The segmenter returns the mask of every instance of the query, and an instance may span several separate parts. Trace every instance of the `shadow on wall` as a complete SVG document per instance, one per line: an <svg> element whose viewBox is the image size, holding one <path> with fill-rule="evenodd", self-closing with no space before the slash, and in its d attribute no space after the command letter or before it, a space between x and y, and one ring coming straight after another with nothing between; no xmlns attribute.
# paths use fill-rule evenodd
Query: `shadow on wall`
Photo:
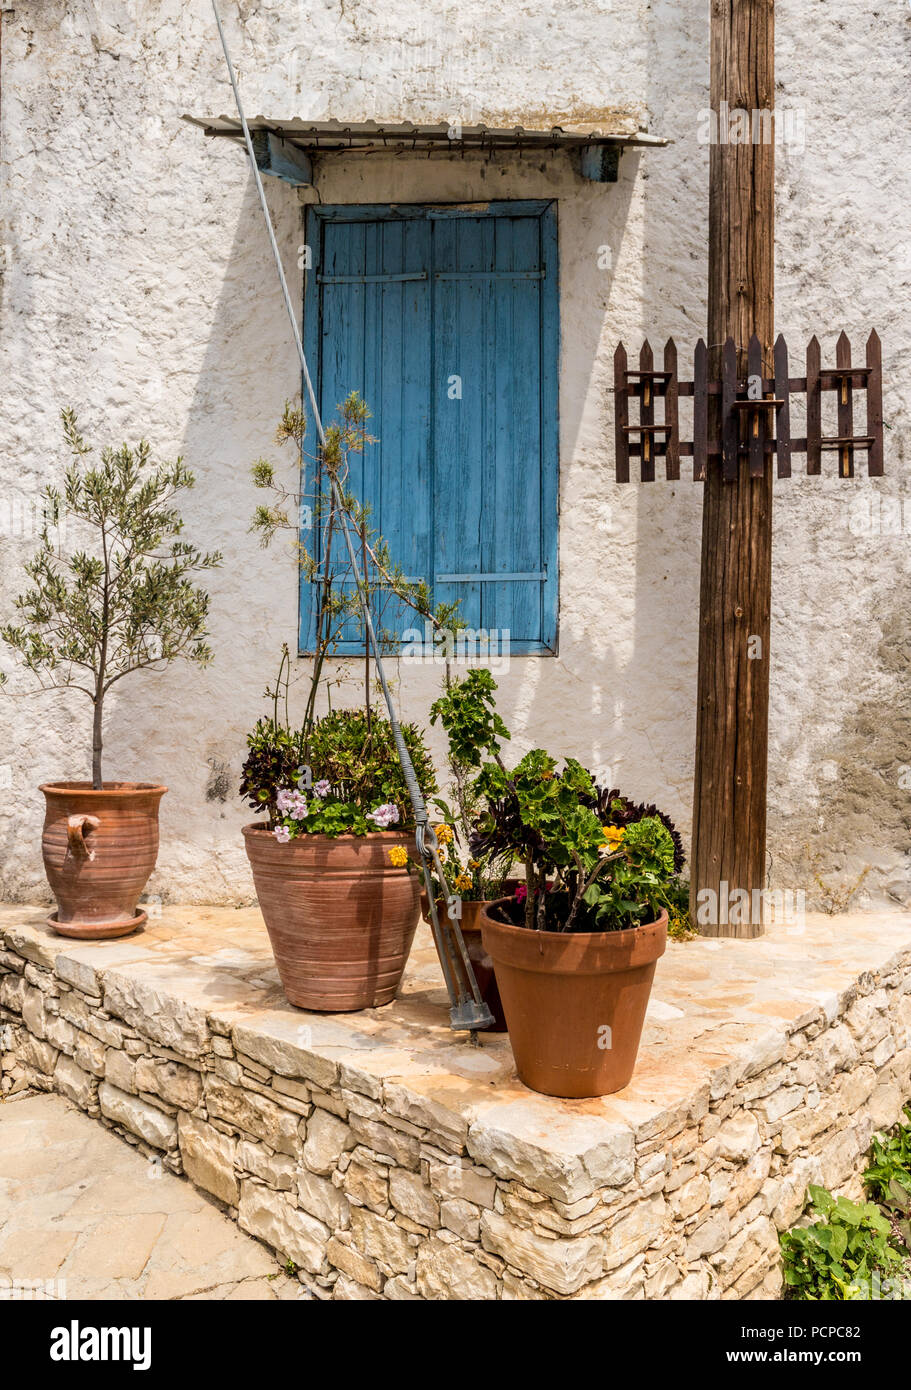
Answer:
<svg viewBox="0 0 911 1390"><path fill-rule="evenodd" d="M597 197L612 199L611 220L617 231L611 250L615 268L605 313L594 299L576 316L583 330L563 346L561 409L561 541L572 528L585 563L576 573L567 563L567 546L562 549L559 676L547 681L531 662L514 695L513 725L534 729L556 699L567 713L564 747L637 800L654 801L671 815L688 837L691 820L694 745L702 489L684 474L680 483L634 481L619 487L614 480L613 351L622 335L632 362L646 336L658 357L669 335L677 342L682 375L689 375L695 341L706 332L708 152L697 144L698 111L708 104L708 12L698 0L663 0L645 15L643 62L648 72L649 129L676 142L667 149L624 154L618 184L598 187ZM590 392L597 393L598 436L590 441L582 433L583 409ZM641 218L641 256L632 268L624 255L623 234L629 221L632 244ZM578 724L596 723L599 733L587 749L576 742ZM599 213L592 218L590 255L604 239ZM639 303L638 325L629 310L633 296ZM623 216L617 217L617 199L623 199ZM695 86L686 73L705 79ZM635 337L623 327L633 321Z"/></svg>
<svg viewBox="0 0 911 1390"><path fill-rule="evenodd" d="M148 765L149 751L169 746L167 733L177 716L189 735L179 758L168 757L168 796L162 801L159 866L149 885L148 894L166 894L169 880L179 881L181 901L211 902L237 898L238 884L251 883L240 827L250 819L237 793L247 731L263 711L262 694L284 635L297 629L296 564L292 549L278 544L265 553L248 530L257 498L250 479L251 462L267 453L279 459L272 440L285 400L297 394L298 371L252 175L241 165L242 152L206 141L202 178L243 181L243 192L231 206L237 218L230 250L211 269L211 296L215 298L179 449L198 480L183 504L187 534L204 547L223 551L223 567L209 578L213 665L201 671L182 662L134 687L112 710L107 737L111 747L132 749L131 766ZM266 190L280 244L286 251L286 272L294 294L300 210L292 190L282 183Z"/></svg>

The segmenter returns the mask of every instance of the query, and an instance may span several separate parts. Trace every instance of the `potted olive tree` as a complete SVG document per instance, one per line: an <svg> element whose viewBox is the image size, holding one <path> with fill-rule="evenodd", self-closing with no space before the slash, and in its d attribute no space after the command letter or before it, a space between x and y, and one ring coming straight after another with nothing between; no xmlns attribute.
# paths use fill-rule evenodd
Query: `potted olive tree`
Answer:
<svg viewBox="0 0 911 1390"><path fill-rule="evenodd" d="M42 494L47 518L39 549L25 569L32 585L14 601L20 620L0 627L0 635L44 690L76 689L91 702L91 780L42 784L46 807L42 845L46 872L59 909L47 920L62 935L91 939L123 936L135 930L147 917L136 905L158 858L158 806L166 787L157 782L104 782L103 775L104 710L109 693L124 677L142 669L160 670L180 656L204 666L212 660L207 639L208 595L192 583L190 575L220 564L218 553L203 554L181 538L183 523L172 502L176 494L195 485L193 475L181 462L153 464L148 442L104 449L97 467L84 462L91 449L80 434L73 410L62 411L65 440L72 456L61 490L50 486ZM64 512L67 524L67 551L61 551L51 532Z"/></svg>
<svg viewBox="0 0 911 1390"><path fill-rule="evenodd" d="M525 868L525 880L513 894L481 908L483 944L492 959L519 1076L532 1090L570 1098L594 1097L621 1090L632 1076L656 964L666 947L669 914L679 920L683 895L679 874L683 860L679 837L667 817L652 807L635 807L617 792L597 788L588 772L573 758L560 763L543 750L532 750L511 770L502 761L491 688L473 678L453 684L434 708L450 735L451 749L468 753L468 743L486 752L474 786L485 802L470 843L475 855L511 853Z"/></svg>
<svg viewBox="0 0 911 1390"><path fill-rule="evenodd" d="M418 879L407 871L414 851L400 842L414 826L412 807L389 722L375 710L370 652L350 663L334 661L341 635L360 619L360 586L387 649L395 650L401 637L383 626L390 606L417 613L442 632L457 626L455 606L432 607L426 586L406 581L349 485L350 457L373 441L367 433L368 408L355 392L339 406L340 419L326 430L326 445L314 459L314 484L309 492L283 487L271 462L260 460L253 467L253 483L272 497L256 509L252 525L267 546L280 531L293 531L303 578L312 585L316 611L315 636L301 724L293 726L288 714L289 652L284 650L270 718L261 719L249 736L240 792L266 821L244 826L244 839L258 897L286 996L296 1006L317 1011L352 1011L385 1004L395 996L420 915ZM436 778L420 728L406 723L401 729L424 798L436 791ZM297 468L303 459L306 422L302 411L288 405L278 428L276 442L295 446ZM361 699L352 707L331 707L346 679L357 679ZM344 524L357 539L358 574L340 540ZM302 516L313 522L313 539L298 537Z"/></svg>

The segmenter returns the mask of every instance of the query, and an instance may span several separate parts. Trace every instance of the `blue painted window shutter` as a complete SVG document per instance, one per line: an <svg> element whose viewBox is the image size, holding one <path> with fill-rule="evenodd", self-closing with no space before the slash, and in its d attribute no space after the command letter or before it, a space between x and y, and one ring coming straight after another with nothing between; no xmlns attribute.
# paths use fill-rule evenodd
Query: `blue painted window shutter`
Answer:
<svg viewBox="0 0 911 1390"><path fill-rule="evenodd" d="M305 291L305 336L324 420L332 420L338 403L353 389L362 393L373 414L369 429L380 441L354 462L350 483L356 495L372 505L371 522L386 538L392 556L408 577L427 579L436 602L458 599L469 629L508 631L513 654L554 653L557 645L558 312L555 214L551 203L491 203L481 211L441 207L317 207L309 210L308 241L314 256ZM399 636L418 623L390 599L376 616L380 627ZM313 649L313 585L303 582L301 596L301 651ZM351 622L338 651L343 654L363 652L361 624Z"/></svg>

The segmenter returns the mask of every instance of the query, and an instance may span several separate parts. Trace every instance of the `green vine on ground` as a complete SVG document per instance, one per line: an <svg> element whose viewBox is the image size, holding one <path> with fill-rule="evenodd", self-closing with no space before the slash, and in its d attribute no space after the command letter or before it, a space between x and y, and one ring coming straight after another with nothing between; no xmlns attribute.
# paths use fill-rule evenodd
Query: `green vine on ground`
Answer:
<svg viewBox="0 0 911 1390"><path fill-rule="evenodd" d="M887 1133L874 1136L869 1165L862 1178L869 1201L855 1202L814 1185L808 1187L811 1215L819 1218L810 1224L799 1225L780 1236L786 1299L814 1301L844 1301L911 1298L911 1104L903 1108L909 1123L896 1125Z"/></svg>

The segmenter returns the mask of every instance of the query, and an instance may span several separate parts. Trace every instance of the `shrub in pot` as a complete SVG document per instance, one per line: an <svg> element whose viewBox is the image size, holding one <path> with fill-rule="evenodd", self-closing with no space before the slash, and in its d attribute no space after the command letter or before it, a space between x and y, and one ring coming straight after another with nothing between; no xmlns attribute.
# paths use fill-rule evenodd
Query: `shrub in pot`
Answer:
<svg viewBox="0 0 911 1390"><path fill-rule="evenodd" d="M525 867L525 881L514 894L484 907L481 914L483 944L493 961L518 1073L531 1090L578 1099L622 1090L632 1076L656 964L666 947L668 911L675 906L677 876L683 863L678 838L666 818L652 808L635 808L625 798L597 787L584 767L572 758L561 763L541 749L532 750L511 770L503 764L496 730L489 728L475 787L486 803L470 840L473 853L510 853ZM448 730L471 724L477 729L493 705L492 690L468 679L453 685L436 707Z"/></svg>
<svg viewBox="0 0 911 1390"><path fill-rule="evenodd" d="M255 810L267 813L267 823L244 826L245 847L284 991L290 1003L312 1011L345 1012L383 1005L395 997L421 912L418 880L408 872L409 852L399 842L414 826L410 802L388 721L358 708L337 710L294 732L272 719L260 721L251 735L240 789ZM436 790L434 770L418 727L404 723L402 730L423 793Z"/></svg>
<svg viewBox="0 0 911 1390"><path fill-rule="evenodd" d="M245 844L285 994L293 1005L315 1011L353 1011L388 1003L395 995L421 913L418 880L408 871L412 852L400 842L414 826L411 804L389 722L374 712L370 650L365 651L361 707L317 713L347 676L345 667L331 663L341 639L357 631L362 594L388 650L396 650L402 635L387 626L404 613L415 613L439 629L455 623L454 606L431 607L425 585L407 582L349 487L350 458L372 441L365 430L370 411L355 392L339 408L339 420L326 429L326 443L314 460L314 490L310 494L284 489L271 462L261 458L253 467L254 485L271 493L271 502L258 506L252 524L265 546L281 531L292 530L304 581L312 585L315 609L312 660L302 724L292 730L288 716L290 658L286 647L274 689L272 718L260 721L251 735L240 789L254 809L266 813L266 824L244 827ZM419 728L406 723L401 729L424 797L436 791L435 775ZM275 441L294 444L299 469L307 422L301 411L287 405ZM358 538L358 567L355 572L339 539L343 521ZM298 527L304 517L316 519L312 541L301 544Z"/></svg>
<svg viewBox="0 0 911 1390"><path fill-rule="evenodd" d="M51 782L41 786L47 804L42 843L46 873L59 906L48 922L62 935L91 939L122 936L138 928L147 916L136 907L158 857L158 804L167 788L158 782L104 782L102 771L104 716L108 694L121 679L141 669L159 670L180 656L203 666L212 661L207 639L208 595L190 581L191 574L219 565L219 553L203 554L181 538L183 523L172 502L176 493L194 486L194 477L181 461L153 465L149 443L103 450L98 467L85 465L91 449L80 434L73 410L63 411L63 428L72 461L66 471L62 490L50 487L43 492L45 523L38 552L25 567L32 586L15 601L21 620L0 627L0 634L44 690L73 689L92 702L92 780Z"/></svg>

